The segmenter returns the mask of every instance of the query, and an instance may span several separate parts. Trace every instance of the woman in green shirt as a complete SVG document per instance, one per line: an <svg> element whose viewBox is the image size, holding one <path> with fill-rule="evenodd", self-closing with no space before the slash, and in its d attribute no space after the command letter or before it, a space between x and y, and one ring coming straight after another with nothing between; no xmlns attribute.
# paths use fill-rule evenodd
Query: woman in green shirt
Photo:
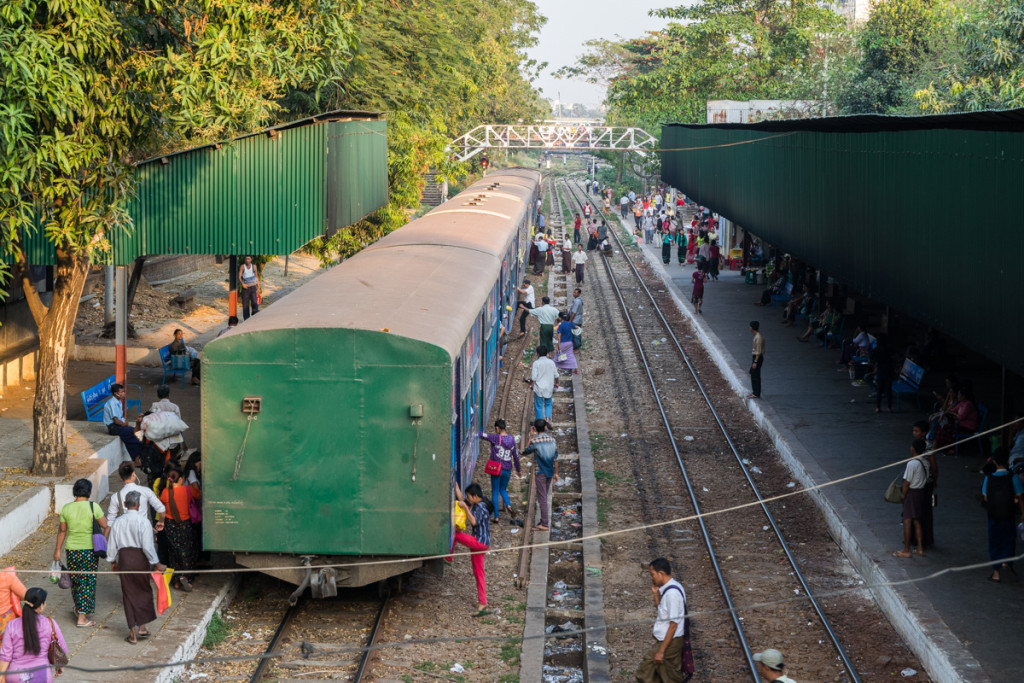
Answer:
<svg viewBox="0 0 1024 683"><path fill-rule="evenodd" d="M74 501L63 506L59 515L60 525L53 560L59 562L61 550L65 550L67 568L76 572L95 572L98 568L98 559L93 550L93 520L97 520L105 536L108 532L108 526L100 506L89 501L92 485L88 479L78 479L73 486ZM95 610L96 575L92 573L72 574L72 591L78 628L96 626L91 617Z"/></svg>

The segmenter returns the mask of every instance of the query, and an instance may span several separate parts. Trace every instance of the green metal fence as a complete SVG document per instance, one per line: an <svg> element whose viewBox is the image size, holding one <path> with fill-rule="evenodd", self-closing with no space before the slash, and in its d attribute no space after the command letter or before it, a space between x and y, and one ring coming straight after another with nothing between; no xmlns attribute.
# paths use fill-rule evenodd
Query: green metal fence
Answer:
<svg viewBox="0 0 1024 683"><path fill-rule="evenodd" d="M1019 374L1024 374L1024 356L1019 349L1024 323L1016 308L1024 285L1024 111L992 113L992 130L985 130L985 115L915 119L879 117L802 122L775 122L751 126L712 126L666 125L662 131L662 179L762 238L865 294L957 339Z"/></svg>
<svg viewBox="0 0 1024 683"><path fill-rule="evenodd" d="M111 233L114 265L125 265L142 255L185 254L289 254L314 238L350 225L388 202L387 122L372 113L334 112L323 117L295 122L219 144L200 147L139 164L135 196L128 208L133 224L131 231ZM41 265L53 264L53 252L44 235L37 231L27 239L30 263Z"/></svg>

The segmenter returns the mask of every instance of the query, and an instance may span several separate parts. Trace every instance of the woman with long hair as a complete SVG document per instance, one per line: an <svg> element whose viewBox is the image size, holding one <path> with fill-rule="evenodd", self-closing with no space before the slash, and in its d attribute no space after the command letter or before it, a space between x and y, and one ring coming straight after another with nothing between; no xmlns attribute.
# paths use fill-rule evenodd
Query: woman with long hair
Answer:
<svg viewBox="0 0 1024 683"><path fill-rule="evenodd" d="M200 500L201 492L196 488L183 482L181 468L176 464L170 464L165 472L165 476L159 482L157 493L161 501L166 505L165 532L168 543L168 565L176 569L173 587L189 593L192 589L190 572L195 568L196 558L196 550L195 537L189 509L189 499Z"/></svg>
<svg viewBox="0 0 1024 683"><path fill-rule="evenodd" d="M499 475L490 474L492 492L493 522L497 523L499 519L500 502L504 501L505 509L513 520L518 515L511 503L508 491L508 485L514 465L517 477L521 475L521 471L515 437L508 433L506 421L502 419L497 419L494 424L496 432L492 435L481 431L480 438L488 442L491 448L489 461L496 461L502 467Z"/></svg>
<svg viewBox="0 0 1024 683"><path fill-rule="evenodd" d="M9 624L0 643L0 678L10 683L52 683L54 676L49 663L48 654L51 641L55 639L63 651L67 653L67 645L60 629L52 618L47 617L42 614L45 608L47 593L42 588L32 587L26 592L22 604L23 614ZM9 670L19 671L23 673L3 675ZM63 669L57 668L55 674L60 675Z"/></svg>
<svg viewBox="0 0 1024 683"><path fill-rule="evenodd" d="M60 524L53 560L59 563L61 550L65 551L67 568L77 573L71 575L73 599L78 628L85 628L97 625L90 617L95 611L96 577L95 572L98 568L98 559L93 546L94 519L106 536L108 528L106 519L100 506L90 501L92 485L88 479L78 479L73 486L74 501L63 506L59 515Z"/></svg>

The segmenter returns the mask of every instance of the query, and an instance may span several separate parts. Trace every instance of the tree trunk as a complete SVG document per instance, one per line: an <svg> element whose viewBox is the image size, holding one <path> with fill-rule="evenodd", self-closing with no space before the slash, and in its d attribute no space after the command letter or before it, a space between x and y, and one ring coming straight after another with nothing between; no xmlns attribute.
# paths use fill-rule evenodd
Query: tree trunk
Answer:
<svg viewBox="0 0 1024 683"><path fill-rule="evenodd" d="M23 285L39 329L39 367L33 412L33 475L64 477L67 473L67 449L66 426L67 404L66 377L70 359L70 346L80 300L88 272L89 257L73 255L57 249L57 264L55 268L54 289L52 302L41 319L35 315L39 308L32 305L33 294L37 302L39 297L28 277L23 277Z"/></svg>

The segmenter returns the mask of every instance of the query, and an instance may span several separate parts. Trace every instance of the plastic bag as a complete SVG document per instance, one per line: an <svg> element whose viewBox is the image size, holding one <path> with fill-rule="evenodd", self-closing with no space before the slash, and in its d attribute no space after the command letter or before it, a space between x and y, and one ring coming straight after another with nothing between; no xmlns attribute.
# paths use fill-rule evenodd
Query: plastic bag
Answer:
<svg viewBox="0 0 1024 683"><path fill-rule="evenodd" d="M175 436L188 429L188 425L185 423L173 413L167 412L156 412L146 416L143 420L142 430L146 437L153 441L158 441Z"/></svg>
<svg viewBox="0 0 1024 683"><path fill-rule="evenodd" d="M465 511L457 502L453 504L453 516L455 525L458 530L462 531L466 531L467 516Z"/></svg>
<svg viewBox="0 0 1024 683"><path fill-rule="evenodd" d="M50 570L49 579L50 583L55 584L59 582L61 575L62 567L60 561L53 561L50 566Z"/></svg>

